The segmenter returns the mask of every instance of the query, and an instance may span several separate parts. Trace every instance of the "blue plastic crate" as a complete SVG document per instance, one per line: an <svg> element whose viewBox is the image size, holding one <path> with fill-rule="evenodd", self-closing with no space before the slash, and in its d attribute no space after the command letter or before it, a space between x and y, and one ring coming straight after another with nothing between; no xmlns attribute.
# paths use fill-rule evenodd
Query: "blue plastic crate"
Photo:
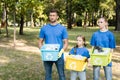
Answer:
<svg viewBox="0 0 120 80"><path fill-rule="evenodd" d="M44 45L43 45L41 49L42 55L42 60L45 61L54 61L58 60L58 56L60 45L58 44L46 44Z"/></svg>

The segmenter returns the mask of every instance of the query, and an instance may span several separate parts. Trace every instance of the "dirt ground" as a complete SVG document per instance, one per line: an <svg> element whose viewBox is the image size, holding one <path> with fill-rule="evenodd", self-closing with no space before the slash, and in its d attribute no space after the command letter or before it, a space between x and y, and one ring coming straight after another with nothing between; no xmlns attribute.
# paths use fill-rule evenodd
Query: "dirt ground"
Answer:
<svg viewBox="0 0 120 80"><path fill-rule="evenodd" d="M113 65L112 69L113 75L114 80L120 80L120 46L117 46L117 47L114 52L112 56ZM34 53L39 54L39 50L37 46L29 46L24 43L24 41L16 41L16 47L15 48L16 50L27 51L29 50L31 52L36 52ZM0 43L0 47L3 47L12 48L10 47L14 48L13 43L10 42L6 44L4 43ZM0 59L0 63L3 62L4 62L4 61ZM104 70L100 71L103 72L103 71ZM89 65L91 66L90 63ZM103 80L102 78L101 80Z"/></svg>

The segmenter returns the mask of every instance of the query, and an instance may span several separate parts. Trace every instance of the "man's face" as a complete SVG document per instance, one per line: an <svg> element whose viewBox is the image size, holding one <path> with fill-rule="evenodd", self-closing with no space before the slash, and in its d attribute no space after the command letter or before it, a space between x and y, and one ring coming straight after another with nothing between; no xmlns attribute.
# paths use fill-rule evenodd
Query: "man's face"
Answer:
<svg viewBox="0 0 120 80"><path fill-rule="evenodd" d="M58 17L57 13L55 12L51 12L49 15L49 19L51 23L53 23L57 21Z"/></svg>

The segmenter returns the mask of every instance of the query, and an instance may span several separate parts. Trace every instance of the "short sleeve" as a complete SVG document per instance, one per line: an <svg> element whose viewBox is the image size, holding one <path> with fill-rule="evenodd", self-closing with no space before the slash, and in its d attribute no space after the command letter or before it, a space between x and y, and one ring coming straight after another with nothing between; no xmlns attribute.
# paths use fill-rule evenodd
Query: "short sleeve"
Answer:
<svg viewBox="0 0 120 80"><path fill-rule="evenodd" d="M43 28L40 29L39 38L44 38L45 37Z"/></svg>
<svg viewBox="0 0 120 80"><path fill-rule="evenodd" d="M68 33L66 28L64 28L63 31L62 36L63 34L63 39L67 39L68 37Z"/></svg>
<svg viewBox="0 0 120 80"><path fill-rule="evenodd" d="M93 34L90 41L90 45L95 46L96 45L95 42L95 34Z"/></svg>
<svg viewBox="0 0 120 80"><path fill-rule="evenodd" d="M74 48L72 48L69 53L70 54L74 54Z"/></svg>
<svg viewBox="0 0 120 80"><path fill-rule="evenodd" d="M88 49L86 52L86 57L89 58L90 58L90 55Z"/></svg>
<svg viewBox="0 0 120 80"><path fill-rule="evenodd" d="M110 48L115 48L116 46L116 41L114 36L112 32L111 35L110 34L109 39L110 43L109 44ZM111 43L112 43L112 44L111 45Z"/></svg>
<svg viewBox="0 0 120 80"><path fill-rule="evenodd" d="M84 56L88 58L90 58L90 55L88 50L86 48L85 51L83 55Z"/></svg>

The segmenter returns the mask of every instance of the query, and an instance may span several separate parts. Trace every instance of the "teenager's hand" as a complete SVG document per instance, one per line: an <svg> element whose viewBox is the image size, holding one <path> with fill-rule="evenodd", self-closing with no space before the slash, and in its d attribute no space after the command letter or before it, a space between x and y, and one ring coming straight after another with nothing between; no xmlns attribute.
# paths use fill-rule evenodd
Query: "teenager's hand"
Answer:
<svg viewBox="0 0 120 80"><path fill-rule="evenodd" d="M64 52L64 49L60 49L62 50L58 53L58 58L60 58Z"/></svg>

